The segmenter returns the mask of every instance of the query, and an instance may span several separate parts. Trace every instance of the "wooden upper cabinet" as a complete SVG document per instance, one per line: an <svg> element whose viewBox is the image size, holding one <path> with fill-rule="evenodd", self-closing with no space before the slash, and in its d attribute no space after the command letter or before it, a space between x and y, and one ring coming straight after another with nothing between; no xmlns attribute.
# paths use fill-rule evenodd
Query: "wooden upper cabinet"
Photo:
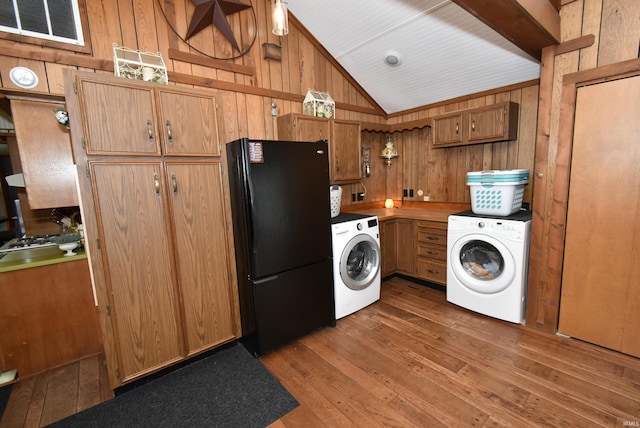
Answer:
<svg viewBox="0 0 640 428"><path fill-rule="evenodd" d="M517 138L518 110L517 104L511 102L507 103L503 103L481 108L474 109L468 112L468 130L467 134L469 142L476 143L497 141L512 140Z"/></svg>
<svg viewBox="0 0 640 428"><path fill-rule="evenodd" d="M158 126L154 113L156 109L152 86L131 85L129 80L118 82L112 79L106 81L84 78L78 78L77 87L81 108L85 133L84 137L87 154L160 155L160 147L158 141Z"/></svg>
<svg viewBox="0 0 640 428"><path fill-rule="evenodd" d="M463 113L454 113L454 114L439 116L433 119L432 126L433 141L435 145L446 145L462 143L463 141Z"/></svg>
<svg viewBox="0 0 640 428"><path fill-rule="evenodd" d="M75 167L72 154L69 131L59 124L55 117L55 109L64 108L63 104L50 101L11 98L11 107L15 130L19 156L24 177L28 201L30 209L39 209L72 206L78 206L78 195L76 183Z"/></svg>
<svg viewBox="0 0 640 428"><path fill-rule="evenodd" d="M162 131L163 153L173 155L197 155L202 154L220 156L220 143L218 139L216 108L215 98L210 95L198 95L181 91L163 88L157 90L159 101L159 124Z"/></svg>
<svg viewBox="0 0 640 428"><path fill-rule="evenodd" d="M77 78L77 89L80 101L85 133L84 137L87 155L137 155L142 156L166 154L171 155L220 155L220 146L218 136L215 98L211 95L128 79L107 77L82 77Z"/></svg>
<svg viewBox="0 0 640 428"><path fill-rule="evenodd" d="M338 120L332 120L331 125L332 129L329 147L330 153L330 177L332 183L344 183L360 181L362 177L361 144L361 130L360 123L352 121Z"/></svg>
<svg viewBox="0 0 640 428"><path fill-rule="evenodd" d="M330 120L311 116L307 116L300 114L290 114L278 117L277 122L278 138L282 140L295 141L308 141L329 140L331 132Z"/></svg>
<svg viewBox="0 0 640 428"><path fill-rule="evenodd" d="M278 117L277 127L278 131L278 138L282 140L299 141L309 141L328 140L329 150L330 182L339 184L360 181L362 176L361 165L361 130L359 122L342 120L332 120L299 114L289 114Z"/></svg>
<svg viewBox="0 0 640 428"><path fill-rule="evenodd" d="M505 102L488 106L465 110L435 117L432 121L433 147L446 147L513 140L517 139L519 104L512 102Z"/></svg>

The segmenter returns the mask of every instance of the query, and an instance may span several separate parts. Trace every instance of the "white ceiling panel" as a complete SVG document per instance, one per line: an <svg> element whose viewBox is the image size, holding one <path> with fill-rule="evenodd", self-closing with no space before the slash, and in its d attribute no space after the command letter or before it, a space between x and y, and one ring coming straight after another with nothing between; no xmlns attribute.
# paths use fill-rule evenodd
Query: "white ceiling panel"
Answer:
<svg viewBox="0 0 640 428"><path fill-rule="evenodd" d="M289 0L289 9L296 17L367 92L388 115L394 113L462 96L539 78L540 64L476 18L448 0L349 0L325 0L321 2L306 0ZM386 64L384 58L388 52L396 52L401 58L400 65L393 67Z"/></svg>

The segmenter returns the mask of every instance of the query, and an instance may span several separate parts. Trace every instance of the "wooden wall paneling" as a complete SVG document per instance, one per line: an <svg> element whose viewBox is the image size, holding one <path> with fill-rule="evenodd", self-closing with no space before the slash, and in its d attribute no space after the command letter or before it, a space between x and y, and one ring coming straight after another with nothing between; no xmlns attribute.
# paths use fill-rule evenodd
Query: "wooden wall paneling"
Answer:
<svg viewBox="0 0 640 428"><path fill-rule="evenodd" d="M105 2L87 1L86 3L90 34L84 34L85 38L90 38L92 47L92 56L99 58L112 58L113 53L111 44L116 43L120 45L124 44L123 43L120 25L113 25L117 22L121 22L118 13L118 5L116 1Z"/></svg>
<svg viewBox="0 0 640 428"><path fill-rule="evenodd" d="M640 2L631 0L603 0L603 5L601 23L601 36L599 45L598 66L610 64L632 58L637 58L639 51L640 29Z"/></svg>
<svg viewBox="0 0 640 428"><path fill-rule="evenodd" d="M132 49L140 49L137 34L135 15L133 4L133 0L117 0L117 17L104 17L109 18L116 19L116 21L108 21L110 25L111 25L118 21L121 34L121 41L122 45ZM115 41L110 40L100 39L100 34L95 35L97 41L105 46L105 49L110 48Z"/></svg>
<svg viewBox="0 0 640 428"><path fill-rule="evenodd" d="M49 90L46 75L45 65L42 61L5 56L0 56L0 75L3 87L7 88L20 90L21 88L14 84L9 77L9 73L11 69L17 66L21 66L29 68L34 71L38 78L38 84L31 90L34 92L40 92L45 93Z"/></svg>
<svg viewBox="0 0 640 428"><path fill-rule="evenodd" d="M136 34L138 45L137 49L147 52L158 52L159 48L158 33L157 35L158 26L155 19L155 10L157 6L156 2L153 0L132 0Z"/></svg>
<svg viewBox="0 0 640 428"><path fill-rule="evenodd" d="M63 96L64 94L64 88L63 69L68 68L74 68L65 65L46 62L48 63L44 63L46 71L46 76L50 94L57 94Z"/></svg>
<svg viewBox="0 0 640 428"><path fill-rule="evenodd" d="M240 93L235 93L236 103L239 118L237 123L236 132L237 138L241 138L249 135L249 122L251 119L249 112L247 108L247 99L248 95ZM258 138L258 136L253 136L250 138Z"/></svg>
<svg viewBox="0 0 640 428"><path fill-rule="evenodd" d="M583 8L582 27L582 35L592 34L595 35L595 39L594 43L591 47L585 48L580 50L580 68L581 70L594 68L598 66L598 55L600 39L601 20L603 4L602 0L585 0Z"/></svg>
<svg viewBox="0 0 640 428"><path fill-rule="evenodd" d="M246 95L247 107L247 117L248 121L247 126L247 136L250 138L255 138L254 135L266 136L267 133L266 128L267 123L265 122L268 117L271 117L270 110L265 110L265 106L262 102L262 97L258 97L254 95Z"/></svg>
<svg viewBox="0 0 640 428"><path fill-rule="evenodd" d="M535 145L536 127L538 112L538 93L539 85L520 89L520 102L518 142L518 149L516 162L517 168L525 168L531 171L529 184L525 188L525 192L523 198L524 201L531 202L533 192L535 167Z"/></svg>
<svg viewBox="0 0 640 428"><path fill-rule="evenodd" d="M179 4L169 1L162 1L163 9L169 22L165 25L171 25L176 32L181 35L185 35L188 29L187 8L187 2ZM182 61L173 60L163 54L167 68L179 73L192 74L192 64ZM184 43L180 41L177 35L169 28L168 39L168 47L172 49L183 50L190 50Z"/></svg>
<svg viewBox="0 0 640 428"><path fill-rule="evenodd" d="M300 85L301 93L305 95L309 88L315 89L315 49L312 43L308 40L301 37L299 40L298 49L299 59L301 67L299 77L300 75Z"/></svg>
<svg viewBox="0 0 640 428"><path fill-rule="evenodd" d="M532 196L532 231L530 245L528 284L526 316L526 325L538 329L551 333L555 331L555 322L550 317L546 310L547 280L547 267L546 262L548 255L546 249L549 224L547 217L548 195L553 184L550 154L551 138L551 113L552 107L555 48L551 46L542 50L541 72L536 139L535 162L532 174L534 186Z"/></svg>

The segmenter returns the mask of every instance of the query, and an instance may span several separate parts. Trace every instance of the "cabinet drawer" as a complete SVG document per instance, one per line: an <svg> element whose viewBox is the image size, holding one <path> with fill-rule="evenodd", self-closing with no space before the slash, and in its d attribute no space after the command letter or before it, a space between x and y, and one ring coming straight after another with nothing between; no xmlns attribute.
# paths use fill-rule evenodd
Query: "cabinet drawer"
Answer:
<svg viewBox="0 0 640 428"><path fill-rule="evenodd" d="M446 262L419 258L418 261L418 277L422 279L438 283L442 285L446 285Z"/></svg>
<svg viewBox="0 0 640 428"><path fill-rule="evenodd" d="M418 256L427 258L432 259L444 261L446 262L447 256L447 250L446 246L440 245L431 245L423 243L418 243Z"/></svg>
<svg viewBox="0 0 640 428"><path fill-rule="evenodd" d="M421 242L436 245L442 245L446 246L447 231L445 230L425 228L418 228L418 242Z"/></svg>

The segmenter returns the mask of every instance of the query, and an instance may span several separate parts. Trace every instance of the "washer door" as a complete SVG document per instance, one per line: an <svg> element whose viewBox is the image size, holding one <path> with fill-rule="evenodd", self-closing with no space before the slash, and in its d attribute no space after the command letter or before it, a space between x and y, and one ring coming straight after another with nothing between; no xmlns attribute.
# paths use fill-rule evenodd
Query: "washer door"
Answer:
<svg viewBox="0 0 640 428"><path fill-rule="evenodd" d="M340 275L342 280L347 287L354 290L362 290L369 286L375 279L380 268L380 251L379 244L371 235L361 234L352 238L346 245L341 255L339 267Z"/></svg>
<svg viewBox="0 0 640 428"><path fill-rule="evenodd" d="M491 294L500 292L511 284L515 276L515 261L511 253L505 245L491 236L480 234L469 234L459 239L455 242L449 255L449 261L453 272L462 285L476 292L484 294Z"/></svg>

